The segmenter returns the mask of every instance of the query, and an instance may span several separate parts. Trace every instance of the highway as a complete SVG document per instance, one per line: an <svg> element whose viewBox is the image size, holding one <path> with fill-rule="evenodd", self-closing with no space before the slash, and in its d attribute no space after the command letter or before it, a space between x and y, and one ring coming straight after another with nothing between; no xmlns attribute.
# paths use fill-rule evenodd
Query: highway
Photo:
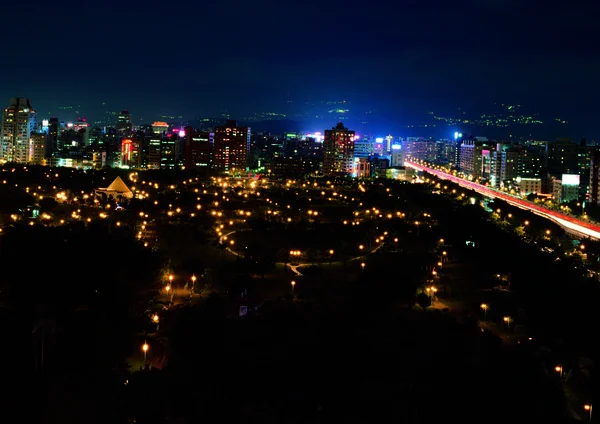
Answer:
<svg viewBox="0 0 600 424"><path fill-rule="evenodd" d="M458 184L462 187L472 190L491 198L497 198L522 209L527 210L552 221L559 225L569 233L577 237L582 238L600 239L600 226L554 211L517 197L455 176L444 172L427 167L411 161L405 161L405 165L414 169L432 174L441 179L448 180Z"/></svg>

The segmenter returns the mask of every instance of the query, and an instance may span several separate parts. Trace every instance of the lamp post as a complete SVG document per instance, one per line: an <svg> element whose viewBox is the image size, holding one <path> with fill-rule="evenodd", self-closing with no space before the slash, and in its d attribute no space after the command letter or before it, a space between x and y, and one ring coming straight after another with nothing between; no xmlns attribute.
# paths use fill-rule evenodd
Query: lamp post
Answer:
<svg viewBox="0 0 600 424"><path fill-rule="evenodd" d="M591 404L587 404L583 406L586 411L589 411L589 422L593 421L592 420L592 406Z"/></svg>
<svg viewBox="0 0 600 424"><path fill-rule="evenodd" d="M366 265L363 261L361 264L361 272L365 272L364 271Z"/></svg>
<svg viewBox="0 0 600 424"><path fill-rule="evenodd" d="M159 320L160 320L158 315L156 314L155 313L152 317L152 321L156 324L156 332L160 331L159 330Z"/></svg>
<svg viewBox="0 0 600 424"><path fill-rule="evenodd" d="M295 289L296 282L295 281L291 281L292 293L293 295L295 291Z"/></svg>
<svg viewBox="0 0 600 424"><path fill-rule="evenodd" d="M512 322L512 318L508 316L505 316L503 319L504 321L507 325L507 333L511 334L510 333L510 323Z"/></svg>
<svg viewBox="0 0 600 424"><path fill-rule="evenodd" d="M479 306L484 310L484 322L487 322L487 312L489 308L490 307L486 304L484 303Z"/></svg>
<svg viewBox="0 0 600 424"><path fill-rule="evenodd" d="M195 283L197 279L197 277L193 274L191 277L192 284L191 293L193 294L195 290Z"/></svg>
<svg viewBox="0 0 600 424"><path fill-rule="evenodd" d="M559 365L555 367L555 371L558 372L560 377L562 378L563 376L563 367Z"/></svg>
<svg viewBox="0 0 600 424"><path fill-rule="evenodd" d="M165 288L166 293L167 295L168 300L169 298L169 303L172 303L172 289L171 285L167 285Z"/></svg>
<svg viewBox="0 0 600 424"><path fill-rule="evenodd" d="M146 364L147 358L147 352L149 349L149 344L148 346L147 342L144 342L143 346L142 344L142 350L144 354L144 364Z"/></svg>

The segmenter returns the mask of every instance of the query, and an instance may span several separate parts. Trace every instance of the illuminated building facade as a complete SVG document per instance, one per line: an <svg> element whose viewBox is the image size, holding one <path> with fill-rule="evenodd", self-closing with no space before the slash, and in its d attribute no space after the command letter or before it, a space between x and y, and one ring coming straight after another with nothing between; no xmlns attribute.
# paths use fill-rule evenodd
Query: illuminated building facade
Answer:
<svg viewBox="0 0 600 424"><path fill-rule="evenodd" d="M324 175L352 175L354 172L354 145L355 131L348 130L341 122L330 130L326 130L323 143L324 147L324 158L323 171Z"/></svg>
<svg viewBox="0 0 600 424"><path fill-rule="evenodd" d="M141 165L141 147L139 141L126 138L121 141L121 167L134 168L139 168Z"/></svg>
<svg viewBox="0 0 600 424"><path fill-rule="evenodd" d="M152 129L155 134L157 134L161 135L166 132L167 132L169 127L168 123L160 121L159 121L152 123Z"/></svg>
<svg viewBox="0 0 600 424"><path fill-rule="evenodd" d="M438 152L438 144L432 140L420 139L409 137L404 144L406 158L410 160L421 160L429 162L434 162L437 160Z"/></svg>
<svg viewBox="0 0 600 424"><path fill-rule="evenodd" d="M132 120L131 115L127 110L124 110L119 113L117 120L116 129L122 134L128 134L132 132L133 128Z"/></svg>
<svg viewBox="0 0 600 424"><path fill-rule="evenodd" d="M149 139L148 146L148 153L147 168L155 170L160 169L161 165L161 136L155 135Z"/></svg>
<svg viewBox="0 0 600 424"><path fill-rule="evenodd" d="M404 166L404 151L401 147L400 145L392 145L392 148L390 158L390 166L393 167L400 167Z"/></svg>
<svg viewBox="0 0 600 424"><path fill-rule="evenodd" d="M178 152L178 138L171 136L169 137L164 137L160 142L160 169L175 169Z"/></svg>
<svg viewBox="0 0 600 424"><path fill-rule="evenodd" d="M44 163L46 149L47 139L48 137L46 133L33 133L30 135L29 156L29 163L36 165L43 165Z"/></svg>
<svg viewBox="0 0 600 424"><path fill-rule="evenodd" d="M250 145L251 129L248 127L237 127L236 121L228 120L225 126L216 126L214 136L214 152L213 163L215 168L221 171L228 172L233 170L244 171L248 170L248 163L250 151Z"/></svg>
<svg viewBox="0 0 600 424"><path fill-rule="evenodd" d="M185 169L192 169L202 167L207 167L211 165L212 150L214 142L214 134L207 132L195 132L192 127L185 127L184 163Z"/></svg>
<svg viewBox="0 0 600 424"><path fill-rule="evenodd" d="M31 107L29 100L25 98L11 98L9 106L4 109L0 131L0 159L8 162L27 163L30 161L30 134L35 131L36 123L36 113Z"/></svg>
<svg viewBox="0 0 600 424"><path fill-rule="evenodd" d="M354 176L357 178L368 178L371 176L370 163L368 158L362 157L363 158L356 157L354 160Z"/></svg>
<svg viewBox="0 0 600 424"><path fill-rule="evenodd" d="M474 140L464 139L460 147L460 171L475 180L481 177L482 173L482 153L483 147L481 143Z"/></svg>

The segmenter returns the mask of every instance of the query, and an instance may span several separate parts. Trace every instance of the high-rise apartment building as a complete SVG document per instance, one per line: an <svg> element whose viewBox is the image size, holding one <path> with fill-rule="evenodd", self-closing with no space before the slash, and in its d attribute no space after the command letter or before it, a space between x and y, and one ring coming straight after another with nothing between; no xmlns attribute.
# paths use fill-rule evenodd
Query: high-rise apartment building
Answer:
<svg viewBox="0 0 600 424"><path fill-rule="evenodd" d="M475 180L481 177L482 173L482 153L483 147L482 143L471 139L464 139L460 147L460 171L467 175L472 177Z"/></svg>
<svg viewBox="0 0 600 424"><path fill-rule="evenodd" d="M44 164L44 161L46 152L46 148L48 137L47 133L31 133L30 137L29 152L29 158L28 162L34 165L40 165Z"/></svg>
<svg viewBox="0 0 600 424"><path fill-rule="evenodd" d="M36 123L36 113L31 107L29 100L25 98L11 98L9 106L4 109L0 131L0 160L4 160L9 162L26 163L30 161L30 134L35 131Z"/></svg>
<svg viewBox="0 0 600 424"><path fill-rule="evenodd" d="M588 199L591 204L595 206L600 205L600 151L593 151L590 155L589 180L589 188Z"/></svg>
<svg viewBox="0 0 600 424"><path fill-rule="evenodd" d="M324 158L323 171L324 175L352 175L354 172L354 145L355 131L348 130L341 122L330 130L325 130L324 143Z"/></svg>
<svg viewBox="0 0 600 424"><path fill-rule="evenodd" d="M214 148L213 163L215 168L220 171L229 172L235 170L244 172L247 170L250 151L250 145L251 129L248 127L238 127L236 121L232 120L228 120L224 126L216 126L214 136Z"/></svg>

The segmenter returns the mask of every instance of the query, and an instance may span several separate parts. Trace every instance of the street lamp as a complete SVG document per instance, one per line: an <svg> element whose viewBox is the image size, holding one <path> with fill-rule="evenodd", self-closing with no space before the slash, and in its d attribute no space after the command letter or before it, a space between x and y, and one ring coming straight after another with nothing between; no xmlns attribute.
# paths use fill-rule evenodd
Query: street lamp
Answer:
<svg viewBox="0 0 600 424"><path fill-rule="evenodd" d="M334 250L329 250L329 254L332 255L334 254Z"/></svg>
<svg viewBox="0 0 600 424"><path fill-rule="evenodd" d="M295 281L291 281L292 293L293 295L294 293L294 291L296 283Z"/></svg>
<svg viewBox="0 0 600 424"><path fill-rule="evenodd" d="M364 272L364 269L366 265L363 261L361 264L361 271Z"/></svg>
<svg viewBox="0 0 600 424"><path fill-rule="evenodd" d="M555 369L555 371L559 373L559 374L562 379L563 373L563 367L561 366L556 366Z"/></svg>
<svg viewBox="0 0 600 424"><path fill-rule="evenodd" d="M156 314L155 313L152 317L152 321L156 324L156 330L158 333L159 327L159 316Z"/></svg>
<svg viewBox="0 0 600 424"><path fill-rule="evenodd" d="M484 322L487 322L487 312L490 306L484 303L483 303L479 306L484 310Z"/></svg>
<svg viewBox="0 0 600 424"><path fill-rule="evenodd" d="M512 318L508 316L505 316L503 319L507 326L507 332L511 333L510 332L510 323L512 322Z"/></svg>
<svg viewBox="0 0 600 424"><path fill-rule="evenodd" d="M144 344L142 346L142 350L144 354L144 363L146 363L147 357L147 351L149 350L149 346L145 341Z"/></svg>
<svg viewBox="0 0 600 424"><path fill-rule="evenodd" d="M592 406L591 404L587 404L583 406L586 411L589 411L589 422L591 422L592 418Z"/></svg>
<svg viewBox="0 0 600 424"><path fill-rule="evenodd" d="M195 288L195 283L197 279L197 278L194 274L191 276L192 286L192 292L194 292Z"/></svg>
<svg viewBox="0 0 600 424"><path fill-rule="evenodd" d="M173 296L172 288L170 284L166 286L165 289L167 296L170 300L170 302L172 302Z"/></svg>

